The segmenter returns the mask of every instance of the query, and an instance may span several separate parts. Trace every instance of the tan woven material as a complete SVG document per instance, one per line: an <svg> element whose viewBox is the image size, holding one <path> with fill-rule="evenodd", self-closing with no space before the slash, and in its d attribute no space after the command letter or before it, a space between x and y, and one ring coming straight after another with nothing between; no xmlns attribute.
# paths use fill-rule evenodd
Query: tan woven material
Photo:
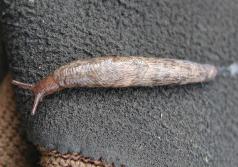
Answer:
<svg viewBox="0 0 238 167"><path fill-rule="evenodd" d="M42 156L41 155L41 160L40 165L41 163L42 167L111 167L115 166L113 164L111 165L107 164L101 160L92 160L89 158L85 157L78 153L66 154L61 154L56 151L48 151L42 148L39 148L40 151Z"/></svg>
<svg viewBox="0 0 238 167"><path fill-rule="evenodd" d="M20 122L18 113L15 110L15 103L13 93L11 86L11 77L8 75L0 85L0 167L26 167L30 166L30 164L26 158L28 153L28 147L27 145L19 133Z"/></svg>

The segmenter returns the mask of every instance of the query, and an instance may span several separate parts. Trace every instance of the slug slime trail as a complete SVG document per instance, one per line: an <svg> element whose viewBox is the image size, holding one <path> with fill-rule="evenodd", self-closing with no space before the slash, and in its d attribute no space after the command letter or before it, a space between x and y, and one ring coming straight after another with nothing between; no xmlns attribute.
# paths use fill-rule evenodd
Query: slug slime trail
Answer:
<svg viewBox="0 0 238 167"><path fill-rule="evenodd" d="M230 66L223 67L219 67L218 70L218 75L224 76L227 77L234 77L238 76L238 62L236 62L229 65Z"/></svg>

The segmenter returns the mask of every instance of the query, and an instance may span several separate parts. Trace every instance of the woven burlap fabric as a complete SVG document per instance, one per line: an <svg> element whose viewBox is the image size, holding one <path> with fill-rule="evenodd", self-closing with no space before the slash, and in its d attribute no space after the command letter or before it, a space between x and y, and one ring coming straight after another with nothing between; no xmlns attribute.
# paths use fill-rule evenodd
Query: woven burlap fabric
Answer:
<svg viewBox="0 0 238 167"><path fill-rule="evenodd" d="M19 132L20 126L19 114L17 113L15 109L15 105L14 94L10 83L11 79L10 75L7 75L4 80L0 85L0 167L25 167L32 166L31 162L29 159L29 147L22 137Z"/></svg>
<svg viewBox="0 0 238 167"><path fill-rule="evenodd" d="M115 165L111 164L107 164L101 160L93 160L87 157L85 157L78 153L71 153L61 154L58 152L54 150L52 151L46 150L42 148L39 148L39 149L41 153L41 159L40 163L42 167L112 167Z"/></svg>

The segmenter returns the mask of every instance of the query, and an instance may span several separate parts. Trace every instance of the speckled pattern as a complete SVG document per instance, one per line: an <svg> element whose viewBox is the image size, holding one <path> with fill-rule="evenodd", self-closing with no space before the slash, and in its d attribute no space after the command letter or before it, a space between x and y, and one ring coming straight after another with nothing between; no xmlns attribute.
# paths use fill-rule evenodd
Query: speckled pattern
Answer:
<svg viewBox="0 0 238 167"><path fill-rule="evenodd" d="M6 55L4 48L3 41L2 43L1 36L2 36L1 31L2 33L1 28L1 22L0 25L0 85L3 80L6 74L7 74L8 68L7 60Z"/></svg>
<svg viewBox="0 0 238 167"><path fill-rule="evenodd" d="M220 166L229 167L238 166L238 83L238 77L218 77L216 81L211 83L174 87L139 88L121 89L69 89L57 94L47 97L40 105L37 113L34 117L30 116L32 101L30 92L16 89L19 110L23 116L29 139L35 143L50 148L54 148L61 152L78 152L96 159L101 157L107 161L132 167L169 166ZM226 66L238 60L238 16L238 0L170 0L116 1L94 0L82 1L74 0L70 1L58 0L24 0L18 1L0 0L1 21L3 24L4 36L10 61L10 67L13 72L15 79L25 82L34 83L58 67L79 58L87 58L105 55L137 55L154 56L189 60L202 63L210 63L219 66Z"/></svg>
<svg viewBox="0 0 238 167"><path fill-rule="evenodd" d="M190 83L197 83L206 82L214 79L217 74L217 70L215 66L204 64L200 64L188 61L179 60L175 59L166 59L150 57L128 56L105 56L92 59L86 59L88 60L81 59L60 67L55 71L53 73L54 83L57 82L60 86L64 88L81 87L89 87L94 88L98 87L105 88L116 88L142 86L147 86L176 85L182 85Z"/></svg>

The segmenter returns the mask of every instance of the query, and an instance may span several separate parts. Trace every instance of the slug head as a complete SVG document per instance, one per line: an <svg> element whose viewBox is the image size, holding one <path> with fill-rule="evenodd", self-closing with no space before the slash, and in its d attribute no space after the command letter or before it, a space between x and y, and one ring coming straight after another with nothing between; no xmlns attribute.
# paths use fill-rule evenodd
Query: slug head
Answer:
<svg viewBox="0 0 238 167"><path fill-rule="evenodd" d="M51 94L60 90L62 90L61 89L57 83L54 79L52 75L49 75L49 76L41 80L35 84L30 84L24 83L17 81L13 80L12 83L13 84L21 88L25 89L30 90L34 93L35 97L33 106L31 114L34 115L36 111L38 105L42 100L44 96Z"/></svg>

